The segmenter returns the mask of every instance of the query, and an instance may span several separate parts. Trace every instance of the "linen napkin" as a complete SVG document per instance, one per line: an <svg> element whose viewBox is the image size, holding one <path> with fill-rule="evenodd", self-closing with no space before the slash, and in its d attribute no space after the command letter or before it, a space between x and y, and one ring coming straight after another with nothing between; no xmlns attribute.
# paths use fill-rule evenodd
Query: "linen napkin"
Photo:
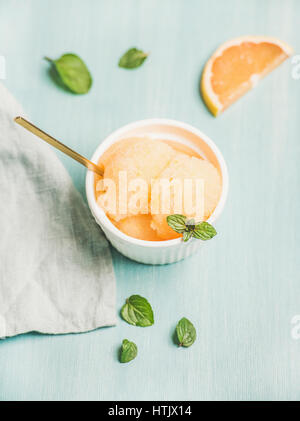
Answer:
<svg viewBox="0 0 300 421"><path fill-rule="evenodd" d="M52 149L13 121L16 115L25 115L21 107L3 85L0 85L0 338L7 337L31 331L54 334L82 332L116 324L115 295L115 280L109 246L102 232L93 219L81 196L75 189L67 172Z"/></svg>

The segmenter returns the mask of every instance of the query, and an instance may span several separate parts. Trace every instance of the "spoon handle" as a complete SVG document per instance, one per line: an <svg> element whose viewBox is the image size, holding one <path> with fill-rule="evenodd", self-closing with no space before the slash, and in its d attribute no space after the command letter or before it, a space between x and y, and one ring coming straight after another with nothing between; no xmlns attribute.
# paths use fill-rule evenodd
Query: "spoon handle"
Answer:
<svg viewBox="0 0 300 421"><path fill-rule="evenodd" d="M103 166L97 165L81 155L46 133L22 117L19 116L14 119L16 123L20 125L40 138L49 144L62 152L80 163L89 169L101 176L103 176L104 170Z"/></svg>

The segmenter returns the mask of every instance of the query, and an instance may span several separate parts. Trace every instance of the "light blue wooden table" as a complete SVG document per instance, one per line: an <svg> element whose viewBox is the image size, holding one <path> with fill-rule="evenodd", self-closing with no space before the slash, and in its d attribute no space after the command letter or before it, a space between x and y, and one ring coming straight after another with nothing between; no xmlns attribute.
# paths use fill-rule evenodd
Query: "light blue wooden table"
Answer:
<svg viewBox="0 0 300 421"><path fill-rule="evenodd" d="M200 253L178 264L162 267L145 266L130 261L113 251L118 293L118 309L129 295L138 293L149 298L155 310L156 323L152 328L141 329L130 326L120 320L118 326L80 335L50 336L30 334L0 342L0 400L54 399L111 400L167 399L195 400L218 399L267 400L300 398L300 341L291 337L291 318L300 312L300 267L299 262L300 220L299 173L300 143L299 134L300 80L292 79L292 62L286 62L263 82L218 119L213 118L202 103L198 89L202 66L217 46L225 40L244 34L264 34L278 37L290 43L300 55L300 2L296 0L251 0L245 1L223 0L30 0L0 0L0 54L6 58L7 77L4 83L22 103L28 114L35 123L88 156L109 133L128 122L151 117L173 118L192 124L211 136L224 154L230 173L230 192L225 211L217 225L219 237L204 246ZM94 77L94 86L87 96L75 96L58 89L49 78L44 55L57 58L62 52L76 52L86 60ZM177 321L182 316L190 317L199 332L197 341L190 349L177 349L172 343L172 334ZM126 71L116 67L120 55L130 46L137 46L151 52L149 60L137 71ZM128 366L117 362L117 350L123 337L134 340L139 348L139 357ZM59 154L78 188L84 194L85 169Z"/></svg>

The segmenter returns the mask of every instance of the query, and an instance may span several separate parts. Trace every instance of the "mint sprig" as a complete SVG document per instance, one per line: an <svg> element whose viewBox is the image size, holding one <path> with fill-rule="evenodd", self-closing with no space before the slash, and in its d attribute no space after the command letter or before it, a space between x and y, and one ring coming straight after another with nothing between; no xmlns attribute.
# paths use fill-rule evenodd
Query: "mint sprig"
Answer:
<svg viewBox="0 0 300 421"><path fill-rule="evenodd" d="M168 215L166 219L168 224L175 232L183 234L183 241L185 242L189 241L193 237L205 241L210 239L214 237L217 233L215 229L212 225L205 221L197 223L192 219L188 220L186 216L179 214Z"/></svg>

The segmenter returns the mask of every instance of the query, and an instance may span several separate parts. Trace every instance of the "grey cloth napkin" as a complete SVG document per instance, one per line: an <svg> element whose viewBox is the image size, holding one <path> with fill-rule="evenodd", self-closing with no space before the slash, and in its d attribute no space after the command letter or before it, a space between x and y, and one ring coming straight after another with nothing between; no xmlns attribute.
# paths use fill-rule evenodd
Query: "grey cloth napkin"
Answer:
<svg viewBox="0 0 300 421"><path fill-rule="evenodd" d="M7 337L31 331L53 334L71 333L88 331L99 327L114 325L116 321L115 296L115 280L109 247L106 239L91 215L81 196L75 189L67 172L51 148L21 127L14 123L13 118L18 115L24 115L23 110L4 86L0 84L0 338Z"/></svg>

